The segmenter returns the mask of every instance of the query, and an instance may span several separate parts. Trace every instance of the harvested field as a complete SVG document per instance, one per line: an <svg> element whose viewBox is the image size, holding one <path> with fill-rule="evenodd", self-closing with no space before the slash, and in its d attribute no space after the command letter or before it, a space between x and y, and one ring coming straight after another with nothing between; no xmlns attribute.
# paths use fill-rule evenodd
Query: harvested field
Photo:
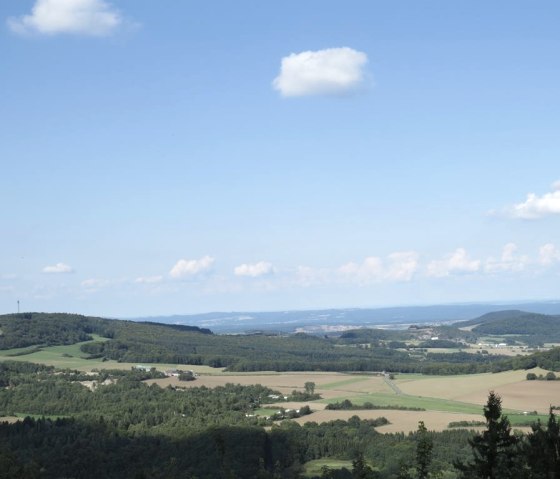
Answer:
<svg viewBox="0 0 560 479"><path fill-rule="evenodd" d="M560 381L525 381L527 371L521 370L490 374L492 373L474 375L434 377L422 376L407 376L395 381L404 393L413 396L417 396L439 398L481 405L486 403L489 391L493 390L502 397L504 409L524 411L536 411L546 414L550 405L560 404ZM531 370L537 374L546 374L546 370L536 369Z"/></svg>
<svg viewBox="0 0 560 479"><path fill-rule="evenodd" d="M0 419L0 423L4 422L7 423L12 424L14 423L22 420L22 418L13 416L1 416Z"/></svg>
<svg viewBox="0 0 560 479"><path fill-rule="evenodd" d="M370 410L336 411L325 410L319 411L309 415L294 420L301 424L308 422L315 422L320 423L335 420L347 420L353 416L357 416L363 419L375 419L380 417L384 417L389 420L391 424L377 428L380 433L406 432L417 431L419 421L424 421L428 430L440 431L447 429L447 425L451 422L456 421L477 421L484 420L482 415L433 411L410 411L388 410Z"/></svg>
<svg viewBox="0 0 560 479"><path fill-rule="evenodd" d="M224 374L202 375L194 381L188 382L182 382L175 378L168 378L147 381L151 384L155 383L163 387L170 385L181 387L197 387L204 386L212 388L230 383L246 385L260 384L279 391L285 394L289 394L294 390L303 391L305 382L314 382L316 392L326 399L343 396L349 397L377 392L391 393L391 389L386 384L381 376L352 375L341 373L291 373L250 374Z"/></svg>
<svg viewBox="0 0 560 479"><path fill-rule="evenodd" d="M484 392L486 400L489 389L493 390L501 386L514 383L518 383L525 380L526 375L526 371L521 370L519 371L510 371L494 374L490 373L469 375L453 376L422 376L408 377L401 379L397 376L395 382L405 394L416 396L425 396L442 398L463 401L465 396L478 391Z"/></svg>
<svg viewBox="0 0 560 479"><path fill-rule="evenodd" d="M548 413L550 405L560 405L560 381L523 381L495 387L494 391L502 397L502 404L505 409L515 409L523 411L536 411L542 414ZM484 403L487 397L482 390L474 392L462 396L461 401Z"/></svg>

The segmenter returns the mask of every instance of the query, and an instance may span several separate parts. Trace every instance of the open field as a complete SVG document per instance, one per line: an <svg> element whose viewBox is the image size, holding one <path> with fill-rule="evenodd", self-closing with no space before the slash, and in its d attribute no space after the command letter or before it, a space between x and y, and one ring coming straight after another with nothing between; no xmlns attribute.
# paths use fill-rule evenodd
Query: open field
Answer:
<svg viewBox="0 0 560 479"><path fill-rule="evenodd" d="M201 386L212 387L222 386L228 383L233 383L245 385L260 384L277 390L285 394L289 394L294 390L303 391L305 382L314 382L316 391L321 394L324 398L347 397L377 392L391 393L391 389L386 384L381 376L364 376L335 373L308 372L302 373L234 374L225 374L201 375L196 381L182 382L175 378L170 378L150 380L149 384L154 383L164 387L171 385L182 387L197 387Z"/></svg>
<svg viewBox="0 0 560 479"><path fill-rule="evenodd" d="M324 459L320 459L307 462L304 467L303 477L310 477L319 476L321 473L321 468L325 466L331 469L339 469L346 468L350 470L352 469L352 461L346 460L340 460L328 458Z"/></svg>
<svg viewBox="0 0 560 479"><path fill-rule="evenodd" d="M339 402L345 399L350 399L354 405L360 405L366 402L370 402L377 406L396 406L412 408L422 408L426 410L430 410L446 412L467 413L479 414L482 410L481 406L473 404L437 398L414 396L398 395L394 394L372 394L349 397L342 396L337 398L322 400L320 401L325 403Z"/></svg>
<svg viewBox="0 0 560 479"><path fill-rule="evenodd" d="M489 391L493 390L502 397L504 410L535 411L546 414L550 405L560 401L560 381L526 381L526 371L520 370L493 374L489 373L473 375L451 376L398 375L395 382L404 394L411 396L430 397L481 405L485 404ZM534 369L535 374L547 374L544 370Z"/></svg>
<svg viewBox="0 0 560 479"><path fill-rule="evenodd" d="M80 346L86 343L76 343L76 344L64 346L52 346L41 348L41 350L27 354L21 354L22 352L35 350L34 347L5 350L0 350L0 361L22 361L39 363L48 365L63 369L75 369L81 371L90 371L93 369L114 369L129 370L139 363L129 363L113 361L114 360L103 361L99 359L85 359L87 355L80 351ZM198 373L210 374L223 372L221 368L212 368L208 366L168 364L159 363L155 364L143 364L152 367L152 366L161 371L175 368L190 369ZM95 340L99 340L104 338L96 337ZM13 354L19 354L14 357Z"/></svg>
<svg viewBox="0 0 560 479"><path fill-rule="evenodd" d="M312 381L316 384L315 391L324 397L320 401L282 402L266 405L267 412L281 408L298 409L307 404L315 413L296 420L300 423L311 421L319 422L358 416L362 418L374 418L385 416L393 424L379 428L380 432L411 431L416 430L419 420L424 420L428 428L435 430L446 429L449 422L458 421L482 420L482 406L486 401L489 390L494 390L503 396L504 410L510 417L512 424L531 422L538 417L522 415L523 410L536 410L546 415L549 402L560 389L560 382L535 381L529 384L525 379L526 371L511 371L506 373L457 376L398 375L395 382L404 394L397 394L388 386L383 377L367 375L353 375L341 373L291 373L203 375L193 382L179 382L176 377L149 381L164 386L171 384L184 387L195 387L203 385L209 387L221 386L229 382L243 384L261 384L288 394L294 389L302 390L305 382ZM396 406L422 408L426 411L412 411L388 409L336 411L324 410L326 404L349 399L356 405L370 402L378 406ZM467 397L471 388L477 392L472 398ZM539 404L530 399L539 397ZM533 408L525 408L530 403Z"/></svg>
<svg viewBox="0 0 560 479"><path fill-rule="evenodd" d="M522 381L497 387L493 390L503 398L503 404L504 408L526 411L536 411L542 414L547 413L550 406L560 405L560 381ZM462 400L470 402L484 402L483 396L485 391L473 391L462 396Z"/></svg>
<svg viewBox="0 0 560 479"><path fill-rule="evenodd" d="M17 422L21 420L21 418L16 416L0 416L0 423L4 422L12 424Z"/></svg>
<svg viewBox="0 0 560 479"><path fill-rule="evenodd" d="M453 421L479 421L484 419L481 413L477 414L457 413L434 411L411 411L389 410L382 409L378 410L350 411L335 411L325 410L315 412L312 414L294 420L301 424L308 422L322 422L336 420L347 420L353 416L358 416L363 419L375 419L380 417L384 417L389 420L390 424L378 427L377 430L382 433L403 432L417 431L419 421L424 421L428 430L441 431L447 428L448 424Z"/></svg>

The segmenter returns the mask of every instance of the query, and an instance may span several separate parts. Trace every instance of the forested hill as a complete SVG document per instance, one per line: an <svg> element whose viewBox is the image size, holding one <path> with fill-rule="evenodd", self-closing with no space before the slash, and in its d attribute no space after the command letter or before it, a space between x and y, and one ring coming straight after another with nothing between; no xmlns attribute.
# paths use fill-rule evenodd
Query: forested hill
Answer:
<svg viewBox="0 0 560 479"><path fill-rule="evenodd" d="M158 324L154 323L139 323L73 314L59 313L22 313L18 314L0 315L0 350L33 346L43 346L66 345L93 340L92 334L96 334L105 338L116 338L122 336L128 330L138 330L150 336L168 332L174 334L178 331L191 333L212 334L210 330L191 326Z"/></svg>
<svg viewBox="0 0 560 479"><path fill-rule="evenodd" d="M560 339L560 315L548 315L532 313L516 310L489 313L469 321L455 323L454 326L459 327L473 326L472 331L479 334L508 335L539 336L551 341L556 341Z"/></svg>

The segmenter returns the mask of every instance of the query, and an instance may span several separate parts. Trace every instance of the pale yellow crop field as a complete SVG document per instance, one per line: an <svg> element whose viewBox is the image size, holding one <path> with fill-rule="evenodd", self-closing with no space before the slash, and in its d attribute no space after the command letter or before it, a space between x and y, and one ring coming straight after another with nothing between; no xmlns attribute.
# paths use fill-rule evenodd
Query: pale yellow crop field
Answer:
<svg viewBox="0 0 560 479"><path fill-rule="evenodd" d="M502 404L504 408L525 411L531 411L536 410L540 413L547 413L550 405L560 404L560 381L526 381L527 371L522 370L518 371L509 371L495 374L489 373L472 375L431 377L427 376L407 377L403 379L396 378L395 382L406 395L439 398L482 405L486 402L489 391L494 391L502 397ZM534 369L531 371L537 374L546 374L546 370Z"/></svg>
<svg viewBox="0 0 560 479"><path fill-rule="evenodd" d="M168 378L147 381L151 384L155 383L163 387L170 385L181 387L194 387L205 386L211 388L224 385L228 383L247 385L259 384L279 391L285 394L289 394L294 390L302 391L306 382L314 382L316 392L326 399L343 396L349 397L378 392L391 393L391 390L380 376L351 375L342 373L334 373L310 372L302 373L287 372L285 373L253 374L201 374L195 381L187 382L180 381L176 378Z"/></svg>
<svg viewBox="0 0 560 479"><path fill-rule="evenodd" d="M417 431L419 421L423 421L428 430L441 431L447 428L448 424L455 421L479 421L484 420L482 415L459 413L455 413L436 411L413 411L391 410L378 409L380 410L373 410L337 411L325 410L317 411L310 415L304 416L294 420L301 424L309 422L316 422L318 423L335 420L347 420L353 416L357 416L363 419L375 419L381 417L385 417L391 424L378 427L377 430L382 433L403 432L407 432Z"/></svg>
<svg viewBox="0 0 560 479"><path fill-rule="evenodd" d="M537 411L542 414L546 414L550 405L560 405L560 381L526 381L526 371L510 371L501 373L454 376L437 376L403 375L402 379L397 378L394 382L399 387L403 394L398 397L381 376L313 372L297 373L224 374L214 370L211 374L202 374L193 382L182 382L175 378L167 378L147 381L164 387L171 385L186 388L204 386L211 388L224 385L228 383L247 385L261 384L287 395L294 390L303 391L305 382L315 382L315 392L321 395L323 404L315 403L309 405L314 409L323 409L325 402L345 399L375 402L380 397L395 396L395 405L404 399L409 400L416 398L435 398L433 404L424 402L410 405L445 411L445 404L439 400L473 404L482 407L486 402L489 391L493 390L501 396L504 409L522 411ZM284 403L276 407L298 408L307 403L295 403L289 406ZM534 369L535 374L547 374L544 370Z"/></svg>
<svg viewBox="0 0 560 479"><path fill-rule="evenodd" d="M550 406L560 406L560 381L522 381L495 387L494 391L502 397L502 404L504 408L526 411L536 411L543 414L548 413ZM485 403L484 391L475 391L471 393L463 395L461 400L466 402L481 403Z"/></svg>
<svg viewBox="0 0 560 479"><path fill-rule="evenodd" d="M12 424L14 423L22 420L22 418L14 416L0 416L0 423L4 422L7 423Z"/></svg>

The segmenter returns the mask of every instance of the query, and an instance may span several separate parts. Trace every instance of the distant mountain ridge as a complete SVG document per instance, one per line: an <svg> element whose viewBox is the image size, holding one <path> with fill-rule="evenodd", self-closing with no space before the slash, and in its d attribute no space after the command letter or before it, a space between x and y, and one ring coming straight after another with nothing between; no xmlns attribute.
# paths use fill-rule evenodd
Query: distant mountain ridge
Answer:
<svg viewBox="0 0 560 479"><path fill-rule="evenodd" d="M470 320L492 312L509 311L522 309L534 313L551 315L560 314L560 301L549 301L547 302L533 302L518 304L471 304L393 307L383 308L350 308L264 312L214 312L199 314L127 318L136 321L146 321L171 324L189 324L208 328L221 333L227 332L236 333L256 330L293 332L298 328L307 328L320 325L374 326L419 323L440 323Z"/></svg>
<svg viewBox="0 0 560 479"><path fill-rule="evenodd" d="M453 325L459 327L472 326L493 323L505 320L511 320L531 316L537 318L542 318L550 316L542 313L529 312L524 310L515 309L513 310L505 310L487 313L479 317L470 320L458 322Z"/></svg>
<svg viewBox="0 0 560 479"><path fill-rule="evenodd" d="M510 310L490 313L469 321L455 323L454 326L459 327L473 326L472 332L484 335L511 335L532 336L538 338L540 342L556 342L560 341L560 315L548 315L529 312L518 310Z"/></svg>

